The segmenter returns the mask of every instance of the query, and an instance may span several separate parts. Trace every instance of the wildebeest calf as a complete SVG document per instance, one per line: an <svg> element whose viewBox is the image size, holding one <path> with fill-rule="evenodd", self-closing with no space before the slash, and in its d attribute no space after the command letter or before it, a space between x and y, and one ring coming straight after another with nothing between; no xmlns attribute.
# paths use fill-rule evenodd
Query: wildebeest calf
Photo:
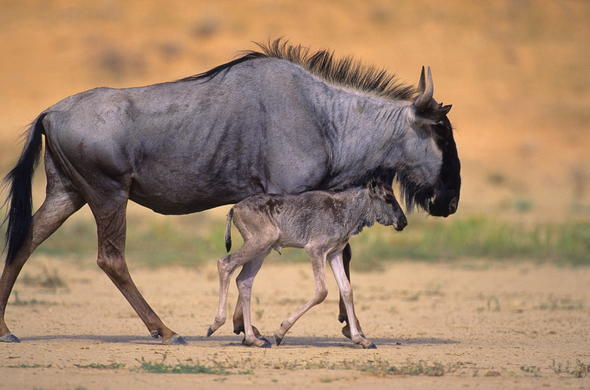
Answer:
<svg viewBox="0 0 590 390"><path fill-rule="evenodd" d="M244 245L237 251L217 260L220 284L218 312L214 322L208 329L208 336L212 335L225 321L227 296L231 274L239 265L244 266L236 280L239 291L238 304L242 309L245 338L243 344L270 348L270 342L263 338L259 338L251 323L250 297L253 280L271 249L279 250L283 247L304 248L312 260L315 283L315 293L312 299L281 324L274 337L278 346L285 334L303 314L326 298L325 263L329 261L345 305L350 327L351 341L366 348L375 348L374 344L365 338L359 328L354 311L352 290L343 267L342 252L350 237L376 222L402 230L408 223L394 195L391 186L377 181L371 181L367 187L357 187L340 192L312 191L296 195L278 195L262 194L249 197L235 205L229 212L226 233L226 247L229 252L231 245L231 219L244 239Z"/></svg>

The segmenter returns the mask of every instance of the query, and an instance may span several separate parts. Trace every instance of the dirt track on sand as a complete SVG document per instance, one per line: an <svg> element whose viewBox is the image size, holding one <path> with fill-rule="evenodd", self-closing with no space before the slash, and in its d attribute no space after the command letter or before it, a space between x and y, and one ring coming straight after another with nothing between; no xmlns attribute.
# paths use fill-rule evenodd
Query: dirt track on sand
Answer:
<svg viewBox="0 0 590 390"><path fill-rule="evenodd" d="M209 339L203 336L215 312L217 289L216 273L213 264L195 271L181 268L139 269L132 273L145 296L169 326L186 337L189 346L163 346L149 337L143 325L108 279L96 269L79 269L74 264L36 257L25 269L25 275L16 285L20 304L15 304L14 293L7 311L8 325L22 340L22 344L0 344L0 388L86 389L151 388L220 388L229 384L250 387L354 387L388 388L395 384L406 388L590 388L590 378L574 378L584 374L575 360L590 364L589 301L590 270L523 264L507 266L478 263L451 265L396 263L379 272L353 275L357 310L366 335L379 346L377 350L360 350L340 335L340 325L337 321L337 289L330 275L328 301L305 315L286 337L283 345L266 350L243 347L228 323ZM267 264L261 271L254 288L253 309L255 323L268 337L286 316L312 294L311 270L309 264ZM140 369L141 361L156 363L221 366L233 374L153 374ZM67 287L50 290L34 285L44 266L51 270L57 268ZM424 369L444 374L438 377L423 375L393 375L394 368L407 372ZM236 302L235 286L232 286L231 303ZM112 368L91 368L87 366L108 365Z"/></svg>

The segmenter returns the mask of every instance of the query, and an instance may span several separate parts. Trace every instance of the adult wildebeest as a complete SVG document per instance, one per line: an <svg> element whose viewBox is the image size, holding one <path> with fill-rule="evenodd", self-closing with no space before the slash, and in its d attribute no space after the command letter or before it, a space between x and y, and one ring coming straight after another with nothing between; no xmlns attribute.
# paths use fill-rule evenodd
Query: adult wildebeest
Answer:
<svg viewBox="0 0 590 390"><path fill-rule="evenodd" d="M364 227L370 227L376 222L386 226L392 226L400 232L407 224L406 218L394 195L391 184L370 180L367 187L355 187L339 192L311 191L296 195L257 194L242 201L229 210L226 229L226 250L231 249L231 228L232 218L245 242L239 250L218 260L219 284L219 302L217 314L206 335L211 336L226 320L227 296L231 274L238 266L244 266L237 278L240 304L242 310L245 336L243 344L270 348L270 341L255 335L251 322L250 298L254 278L271 249L279 250L284 247L304 248L311 259L315 283L315 294L308 302L282 323L274 337L278 346L287 332L303 314L326 298L325 265L329 262L337 282L350 324L350 339L364 348L376 348L374 344L365 338L358 326L353 303L352 289L344 271L343 251L351 236L360 233Z"/></svg>
<svg viewBox="0 0 590 390"><path fill-rule="evenodd" d="M236 202L258 193L294 194L316 189L336 189L358 184L377 176L389 182L399 180L408 207L416 204L436 216L447 216L457 210L460 187L460 165L450 123L446 115L450 108L433 100L433 78L422 73L418 89L397 84L386 72L360 66L350 59L334 60L330 51L313 52L278 40L260 49L201 74L177 81L136 88L119 89L99 88L69 97L42 112L32 124L20 159L6 178L10 183L6 262L0 281L0 338L4 341L18 341L6 325L4 315L9 295L20 270L34 249L49 236L72 214L87 203L96 219L98 238L98 264L127 299L154 337L161 337L164 343L182 343L182 338L164 325L139 292L129 275L124 256L126 222L125 211L129 199L163 214L186 214ZM32 175L40 154L43 134L45 138L46 199L32 218L31 185Z"/></svg>

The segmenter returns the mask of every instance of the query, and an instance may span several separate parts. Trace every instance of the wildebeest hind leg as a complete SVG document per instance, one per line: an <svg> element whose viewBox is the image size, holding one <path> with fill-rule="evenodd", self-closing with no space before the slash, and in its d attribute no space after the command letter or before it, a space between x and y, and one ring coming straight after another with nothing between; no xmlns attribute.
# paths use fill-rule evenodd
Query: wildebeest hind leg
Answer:
<svg viewBox="0 0 590 390"><path fill-rule="evenodd" d="M5 264L3 272L0 278L0 341L13 342L19 342L18 338L10 333L4 319L5 309L13 286L22 268L36 247L44 241L71 215L84 205L84 201L78 192L71 188L71 183L56 167L49 152L45 154L45 168L47 180L46 198L33 217L30 235L13 259Z"/></svg>
<svg viewBox="0 0 590 390"><path fill-rule="evenodd" d="M108 276L125 297L144 323L153 337L162 337L162 344L185 344L184 339L166 326L152 309L138 290L129 273L125 259L124 254L126 227L126 214L127 196L120 194L116 197L108 197L102 206L90 205L96 219L98 236L98 257L97 262L99 266Z"/></svg>
<svg viewBox="0 0 590 390"><path fill-rule="evenodd" d="M30 236L25 242L15 257L10 263L6 263L0 280L0 341L13 342L19 342L18 338L11 334L5 322L4 317L6 307L8 299L14 284L22 268L35 248L44 241L71 215L81 207L84 203L79 194L65 191L61 188L52 187L48 183L48 192L45 200L42 205L33 217L32 227Z"/></svg>

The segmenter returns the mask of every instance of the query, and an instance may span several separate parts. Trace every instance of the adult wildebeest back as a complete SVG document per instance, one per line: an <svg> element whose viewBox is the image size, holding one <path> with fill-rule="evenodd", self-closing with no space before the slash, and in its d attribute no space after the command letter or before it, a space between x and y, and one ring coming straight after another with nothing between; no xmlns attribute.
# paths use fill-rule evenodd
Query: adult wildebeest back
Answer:
<svg viewBox="0 0 590 390"><path fill-rule="evenodd" d="M415 203L433 215L446 216L456 211L460 189L459 162L450 123L446 116L450 107L435 103L430 69L426 77L423 69L418 89L401 85L383 71L363 67L350 59L334 60L330 52L310 53L307 49L277 41L204 73L177 81L127 89L98 88L69 97L42 112L31 127L24 150L16 166L7 176L10 186L7 237L7 259L0 282L0 340L19 341L9 331L4 319L7 300L20 270L34 249L50 235L72 214L87 202L96 220L98 237L98 263L131 304L154 337L162 337L164 343L182 342L182 338L165 326L138 291L130 276L124 259L126 206L129 199L163 214L187 214L235 202L257 193L299 193L314 189L338 189L360 184L377 175L390 182L395 178L399 181L409 208ZM31 219L31 181L43 134L46 142L45 161L47 188L45 201Z"/></svg>

